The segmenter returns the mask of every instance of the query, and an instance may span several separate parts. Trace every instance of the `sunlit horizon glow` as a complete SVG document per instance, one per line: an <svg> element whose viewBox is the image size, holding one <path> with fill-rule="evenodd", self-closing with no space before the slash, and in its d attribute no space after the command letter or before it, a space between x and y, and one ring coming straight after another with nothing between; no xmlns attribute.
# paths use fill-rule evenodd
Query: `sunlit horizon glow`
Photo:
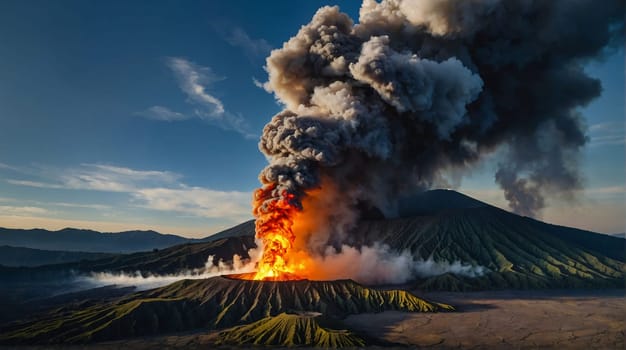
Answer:
<svg viewBox="0 0 626 350"><path fill-rule="evenodd" d="M572 227L599 233L614 234L624 232L623 211L624 200L626 193L626 187L613 187L600 189L601 194L585 194L583 198L588 198L586 202L581 198L573 204L566 202L559 202L547 208L539 220L553 224ZM0 215L0 227L18 229L44 229L52 231L57 231L66 228L86 229L102 232L120 232L138 230L152 230L164 234L173 234L189 238L203 238L234 226L239 223L211 226L200 225L196 227L190 226L180 226L160 225L152 223L145 223L114 221L96 221L20 215ZM457 191L505 210L509 210L500 189L482 190L467 189L467 190L460 189ZM251 214L248 220L242 220L241 223L254 219Z"/></svg>

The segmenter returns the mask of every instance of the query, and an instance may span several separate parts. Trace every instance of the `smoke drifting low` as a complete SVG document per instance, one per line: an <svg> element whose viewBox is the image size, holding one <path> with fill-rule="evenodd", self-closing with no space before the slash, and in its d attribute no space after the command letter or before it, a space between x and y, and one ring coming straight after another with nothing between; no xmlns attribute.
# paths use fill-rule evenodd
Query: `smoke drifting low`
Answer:
<svg viewBox="0 0 626 350"><path fill-rule="evenodd" d="M344 244L339 250L328 246L323 255L316 255L315 260L316 268L308 278L320 280L351 279L357 282L369 285L386 284L401 284L419 277L428 277L451 273L468 277L476 277L481 276L489 270L479 266L473 266L459 262L436 262L431 259L426 260L414 258L409 251L405 251L400 253L392 251L387 245L376 243L371 246L367 246L356 248ZM241 259L238 255L234 255L232 260L226 261L221 260L214 264L214 256L210 255L207 260L205 267L167 275L152 274L139 271L133 272L95 272L77 277L76 282L90 288L113 285L125 287L134 286L138 291L161 287L183 279L203 279L222 275L251 273L255 271L255 266L259 259L262 247L248 250L250 259Z"/></svg>
<svg viewBox="0 0 626 350"><path fill-rule="evenodd" d="M173 274L162 275L147 273L139 271L133 272L92 272L89 274L78 277L77 281L85 284L90 287L97 287L110 285L125 286L135 286L137 290L145 290L160 287L184 279L203 279L228 274L233 274L250 273L255 271L255 265L259 258L261 251L257 248L248 250L249 259L243 259L238 255L234 255L230 261L226 261L220 260L214 265L214 255L209 255L206 263L203 268L194 269Z"/></svg>
<svg viewBox="0 0 626 350"><path fill-rule="evenodd" d="M483 275L489 270L481 266L474 266L457 261L451 263L446 261L438 262L431 259L426 260L414 257L408 250L399 253L392 250L386 245L375 243L374 245L356 248L346 245L342 245L339 250L328 246L324 254L316 255L315 260L316 271L310 277L317 279L351 279L367 285L392 284L401 284L413 280L418 277L430 277L449 273L469 277L478 277Z"/></svg>

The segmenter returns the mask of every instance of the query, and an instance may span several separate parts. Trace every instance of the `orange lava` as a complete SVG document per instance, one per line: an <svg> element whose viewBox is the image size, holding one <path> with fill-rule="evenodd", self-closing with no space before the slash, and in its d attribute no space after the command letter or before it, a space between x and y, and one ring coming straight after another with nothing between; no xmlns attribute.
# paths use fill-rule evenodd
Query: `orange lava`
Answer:
<svg viewBox="0 0 626 350"><path fill-rule="evenodd" d="M274 198L272 191L276 189L276 184L267 184L255 192L253 213L256 218L256 237L262 240L264 249L261 259L258 263L254 280L265 280L278 281L304 279L306 264L288 258L290 251L293 247L295 236L292 229L294 216L298 213L298 208L292 202L295 198L294 194L283 192L279 198Z"/></svg>
<svg viewBox="0 0 626 350"><path fill-rule="evenodd" d="M257 273L253 272L251 273L247 273L235 274L225 275L223 276L231 279L248 280L274 281L294 281L303 279L301 276L293 275L286 273L282 273L277 277L267 277L260 279L256 278Z"/></svg>

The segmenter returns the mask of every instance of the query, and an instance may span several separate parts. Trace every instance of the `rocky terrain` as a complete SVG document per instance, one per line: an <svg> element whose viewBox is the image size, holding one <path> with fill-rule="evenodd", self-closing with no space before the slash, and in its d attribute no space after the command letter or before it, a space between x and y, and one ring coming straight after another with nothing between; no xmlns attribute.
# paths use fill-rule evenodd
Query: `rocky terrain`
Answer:
<svg viewBox="0 0 626 350"><path fill-rule="evenodd" d="M271 316L249 324L235 327L219 333L216 345L249 345L296 346L309 346L322 348L361 347L366 344L365 340L347 329L334 329L323 327L324 323L334 323L334 327L341 326L339 322L330 322L316 313L308 313L292 314L282 313L276 316Z"/></svg>
<svg viewBox="0 0 626 350"><path fill-rule="evenodd" d="M0 329L0 343L11 344L83 343L149 335L155 335L199 329L220 329L258 321L287 312L318 312L331 319L341 319L351 314L366 313L375 313L392 310L408 312L433 312L454 310L449 305L423 300L404 290L380 290L364 287L350 280L328 281L310 281L306 280L277 282L242 280L224 277L216 277L202 280L183 280L164 287L136 293L107 302L58 308L27 322L15 322Z"/></svg>
<svg viewBox="0 0 626 350"><path fill-rule="evenodd" d="M440 349L544 349L623 349L625 345L626 324L623 316L626 312L626 300L623 289L597 290L583 290L499 291L459 293L455 292L436 292L424 294L431 299L442 300L457 307L456 312L442 313L408 313L393 311L355 315L351 315L341 321L341 325L319 325L333 330L348 330L359 338L367 334L377 342L366 341L365 349L415 348ZM217 348L226 349L242 347L235 342L224 344L224 333L232 335L235 328L226 331L212 330L199 330L147 337L139 337L122 340L96 343L80 347L93 350L174 348L195 349ZM46 345L51 349L67 349L66 345ZM288 348L284 345L274 345L274 349ZM298 349L315 348L305 346Z"/></svg>
<svg viewBox="0 0 626 350"><path fill-rule="evenodd" d="M105 346L118 339L140 339L123 345L162 344L172 341L188 346L254 344L285 346L307 344L342 346L405 344L446 348L476 344L489 348L522 344L529 347L591 347L612 348L623 343L624 335L624 270L624 239L545 223L501 210L453 191L440 190L422 193L404 202L397 217L384 219L375 207L364 211L362 221L349 238L352 245L383 243L396 252L408 251L415 257L437 264L459 263L472 268L472 275L451 269L434 275L418 275L406 285L381 288L366 287L351 281L316 281L262 282L223 277L179 281L159 288L137 292L130 288L109 287L79 292L72 289L78 277L93 272L133 272L143 276L176 274L204 267L208 263L232 259L234 254L247 258L249 249L255 247L253 222L246 222L199 242L131 254L118 254L95 260L35 267L0 267L2 306L0 344L48 344L87 343ZM594 295L588 288L614 288L607 291L622 293L620 298L605 294ZM484 293L441 293L448 291L463 291L492 290ZM453 310L448 304L458 306L457 312L437 314L431 312ZM559 288L570 288L569 292L559 294ZM320 317L310 317L310 312L320 313ZM580 298L567 293L582 293ZM415 295L428 295L425 300ZM377 330L367 327L374 323Z"/></svg>
<svg viewBox="0 0 626 350"><path fill-rule="evenodd" d="M562 349L623 349L625 345L626 321L626 302L623 289L606 290L505 291L461 293L433 293L428 295L458 306L458 312L445 314L429 314L415 315L397 312L387 312L380 314L365 314L349 316L344 322L351 329L369 334L387 341L432 349L457 349L461 348L484 349L535 349L539 348Z"/></svg>

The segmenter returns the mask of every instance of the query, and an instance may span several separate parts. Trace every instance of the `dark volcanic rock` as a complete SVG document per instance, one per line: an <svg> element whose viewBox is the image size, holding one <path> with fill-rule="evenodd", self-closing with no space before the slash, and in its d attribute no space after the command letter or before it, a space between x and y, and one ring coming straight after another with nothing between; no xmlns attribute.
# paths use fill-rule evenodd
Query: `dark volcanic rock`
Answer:
<svg viewBox="0 0 626 350"><path fill-rule="evenodd" d="M331 322L335 325L326 325L323 318L309 314L292 314L282 313L276 316L271 316L247 325L235 327L220 333L217 344L240 345L277 346L306 346L320 348L361 347L367 343L363 338L346 329L337 329L337 322Z"/></svg>
<svg viewBox="0 0 626 350"><path fill-rule="evenodd" d="M416 287L427 290L476 290L514 288L529 289L533 288L614 287L623 286L624 270L624 240L609 236L545 223L529 218L519 216L491 206L473 208L442 210L435 214L414 217L363 223L352 237L356 245L377 241L387 244L397 251L409 250L413 256L448 263L458 262L484 268L484 274L465 275L458 272L455 277L447 274L419 280Z"/></svg>
<svg viewBox="0 0 626 350"><path fill-rule="evenodd" d="M249 323L286 312L309 311L322 313L325 317L342 318L351 314L378 312L393 310L412 312L434 312L454 309L448 305L425 301L404 290L377 290L364 287L350 280L328 281L310 281L306 280L282 282L240 280L223 277L215 277L203 280L183 280L161 288L133 294L110 303L97 305L73 312L53 312L43 316L36 321L12 325L1 330L0 342L12 344L56 343L79 343L192 330L198 328L224 328Z"/></svg>

